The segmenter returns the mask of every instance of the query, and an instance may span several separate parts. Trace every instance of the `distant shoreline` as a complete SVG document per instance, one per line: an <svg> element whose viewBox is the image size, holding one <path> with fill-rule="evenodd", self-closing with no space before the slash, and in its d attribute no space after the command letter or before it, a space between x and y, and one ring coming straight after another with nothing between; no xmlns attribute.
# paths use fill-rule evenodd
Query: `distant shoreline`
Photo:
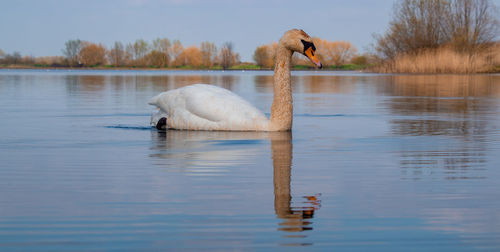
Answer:
<svg viewBox="0 0 500 252"><path fill-rule="evenodd" d="M251 68L247 69L244 68L240 69L206 69L184 68L159 68L137 67L41 67L19 66L12 67L10 66L0 66L0 69L10 69L14 70L18 69L23 70L23 69L30 70L118 70L129 70L152 71L191 71L189 70L198 71L239 71L243 70L248 71L273 71L273 69L255 69ZM312 69L299 69L302 70L314 70Z"/></svg>
<svg viewBox="0 0 500 252"><path fill-rule="evenodd" d="M12 66L0 66L0 69L9 69L14 70L18 69L35 70L110 70L114 71L125 70L151 71L275 71L271 68L263 68L259 69L253 68L243 68L245 67L237 68L224 69L214 68L170 68L136 67L54 67L46 66L40 67L32 66L18 65ZM346 71L361 71L367 69L335 69L331 68L325 69L307 68L300 67L296 68L292 68L291 71L337 71L341 72Z"/></svg>
<svg viewBox="0 0 500 252"><path fill-rule="evenodd" d="M141 71L210 71L218 72L229 71L272 71L275 69L269 68L256 69L255 67L245 68L241 65L236 68L225 69L215 68L168 68L146 67L111 67L107 66L89 67L62 67L40 66L18 65L8 65L10 66L0 65L0 70L4 69L11 70L24 70L22 69L31 70L76 70L117 71L128 71L132 70ZM380 72L370 67L348 68L327 68L319 69L312 67L299 66L299 67L290 69L293 71L310 71L333 72L347 72L352 71L356 72L369 73L396 74L434 75L435 74L469 75L480 74L500 74L500 68L498 67L493 70L483 72L469 73L461 73L459 72L455 73L451 72L437 73L416 72L412 73L410 72L406 73L402 72Z"/></svg>

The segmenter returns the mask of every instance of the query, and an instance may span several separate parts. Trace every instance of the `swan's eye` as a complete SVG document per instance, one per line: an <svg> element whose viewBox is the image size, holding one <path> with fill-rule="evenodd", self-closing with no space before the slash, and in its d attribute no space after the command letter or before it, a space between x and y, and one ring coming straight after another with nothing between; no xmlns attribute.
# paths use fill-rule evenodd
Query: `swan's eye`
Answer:
<svg viewBox="0 0 500 252"><path fill-rule="evenodd" d="M316 52L316 49L313 43L312 42L308 42L304 40L301 40L301 43L302 41L304 48L304 53L303 51L304 55L306 51L310 48L312 48L313 53L315 50Z"/></svg>

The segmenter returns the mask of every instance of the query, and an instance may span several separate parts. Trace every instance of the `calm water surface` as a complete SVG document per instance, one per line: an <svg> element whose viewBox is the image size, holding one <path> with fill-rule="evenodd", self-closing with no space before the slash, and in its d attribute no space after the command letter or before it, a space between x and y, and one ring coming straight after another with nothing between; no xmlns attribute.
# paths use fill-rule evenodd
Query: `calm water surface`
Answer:
<svg viewBox="0 0 500 252"><path fill-rule="evenodd" d="M319 72L293 72L294 124L292 133L256 133L171 131L159 132L148 127L152 107L147 104L148 99L159 92L195 83L208 83L231 89L268 114L272 99L272 72L134 71L62 71L0 70L0 251L118 251L212 250L223 251L244 250L316 250L441 251L500 250L500 75L461 75L417 76Z"/></svg>

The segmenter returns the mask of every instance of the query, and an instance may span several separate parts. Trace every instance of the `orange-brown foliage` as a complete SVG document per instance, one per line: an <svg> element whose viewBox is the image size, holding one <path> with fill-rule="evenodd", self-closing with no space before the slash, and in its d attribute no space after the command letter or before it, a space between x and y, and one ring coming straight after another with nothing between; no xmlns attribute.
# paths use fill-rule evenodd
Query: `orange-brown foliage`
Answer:
<svg viewBox="0 0 500 252"><path fill-rule="evenodd" d="M60 65L64 63L64 57L60 56L45 56L43 57L37 57L34 61L35 64L50 65Z"/></svg>
<svg viewBox="0 0 500 252"><path fill-rule="evenodd" d="M256 63L262 68L271 68L274 66L275 62L277 44L276 42L272 42L272 43L264 45L257 47L254 53L253 57Z"/></svg>
<svg viewBox="0 0 500 252"><path fill-rule="evenodd" d="M179 57L179 61L181 62L181 65L187 65L195 67L200 67L202 64L202 54L200 50L200 49L195 46L191 46L183 50Z"/></svg>
<svg viewBox="0 0 500 252"><path fill-rule="evenodd" d="M386 62L374 70L381 72L408 73L473 73L493 71L500 63L500 46L497 45L488 50L472 54L468 53L460 52L448 47L442 47L435 49L424 50L414 53L399 54L392 60Z"/></svg>
<svg viewBox="0 0 500 252"><path fill-rule="evenodd" d="M206 41L201 43L201 47L202 61L202 65L206 67L212 67L217 61L217 48L214 43Z"/></svg>
<svg viewBox="0 0 500 252"><path fill-rule="evenodd" d="M497 42L497 43L489 48L488 49L487 51L489 64L497 68L500 68L500 42Z"/></svg>
<svg viewBox="0 0 500 252"><path fill-rule="evenodd" d="M182 55L184 48L180 41L178 40L174 40L171 47L169 48L170 50L170 54L172 58L172 63L171 65L175 67L178 66L180 66L184 64L184 61Z"/></svg>
<svg viewBox="0 0 500 252"><path fill-rule="evenodd" d="M168 66L169 61L168 54L165 53L160 51L154 50L153 50L150 52L145 56L147 64L153 66L157 66L164 67Z"/></svg>
<svg viewBox="0 0 500 252"><path fill-rule="evenodd" d="M105 59L106 53L106 48L101 44L96 44L88 42L87 42L80 51L79 55L80 63L86 66L97 65L101 65L106 63L106 57Z"/></svg>
<svg viewBox="0 0 500 252"><path fill-rule="evenodd" d="M350 42L344 41L329 41L318 38L314 38L313 41L317 49L317 54L320 60L323 64L327 66L334 65L338 66L343 65L349 62L357 53L357 49Z"/></svg>

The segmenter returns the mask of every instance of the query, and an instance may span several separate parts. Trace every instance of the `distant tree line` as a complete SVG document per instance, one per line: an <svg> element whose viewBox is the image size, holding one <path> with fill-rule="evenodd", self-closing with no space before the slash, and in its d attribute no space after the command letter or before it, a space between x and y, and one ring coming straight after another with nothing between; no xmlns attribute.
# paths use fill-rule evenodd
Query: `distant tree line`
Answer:
<svg viewBox="0 0 500 252"><path fill-rule="evenodd" d="M0 64L33 64L34 60L34 57L28 56L22 56L20 52L16 51L10 54L8 54L4 53L4 51L0 49Z"/></svg>
<svg viewBox="0 0 500 252"><path fill-rule="evenodd" d="M253 57L256 64L240 62L240 56L234 49L234 44L226 41L219 49L214 43L206 41L197 46L184 47L178 39L172 41L167 38L158 38L150 42L140 39L132 43L124 44L118 41L108 48L102 44L77 39L66 41L62 50L63 56L53 56L39 57L23 56L18 52L7 54L0 50L0 64L9 65L28 65L58 67L110 67L173 68L214 69L246 68L257 69L270 69L274 67L275 53L277 43L275 42L256 47ZM338 67L347 64L367 65L367 57L358 55L357 50L349 41L329 41L318 38L313 38L318 51L317 55L324 66ZM293 64L307 68L313 68L308 59L298 54L293 55Z"/></svg>
<svg viewBox="0 0 500 252"><path fill-rule="evenodd" d="M202 42L200 47L194 46L184 47L179 40L175 40L171 41L167 38L157 38L150 43L142 39L139 39L132 43L124 44L120 42L115 42L113 46L108 49L103 45L85 41L75 40L70 40L65 43L65 47L63 53L68 64L72 66L88 66L109 65L117 67L125 66L130 67L181 67L188 66L196 68L210 68L216 66L221 66L224 70L239 62L239 54L233 50L233 44L230 42L226 42L219 51L213 42Z"/></svg>
<svg viewBox="0 0 500 252"><path fill-rule="evenodd" d="M150 42L140 39L132 43L124 44L121 42L115 42L112 47L108 49L103 44L84 41L78 39L66 41L62 52L64 56L54 56L40 57L22 56L18 51L7 55L0 49L0 64L11 65L34 65L60 67L88 67L101 66L124 67L137 67L180 68L184 67L200 69L207 68L215 68L228 69L235 65L240 63L240 57L238 53L234 51L234 45L230 42L226 42L218 49L214 43L206 41L201 43L199 47L195 46L184 47L180 41L176 40L171 41L167 38L158 38Z"/></svg>

